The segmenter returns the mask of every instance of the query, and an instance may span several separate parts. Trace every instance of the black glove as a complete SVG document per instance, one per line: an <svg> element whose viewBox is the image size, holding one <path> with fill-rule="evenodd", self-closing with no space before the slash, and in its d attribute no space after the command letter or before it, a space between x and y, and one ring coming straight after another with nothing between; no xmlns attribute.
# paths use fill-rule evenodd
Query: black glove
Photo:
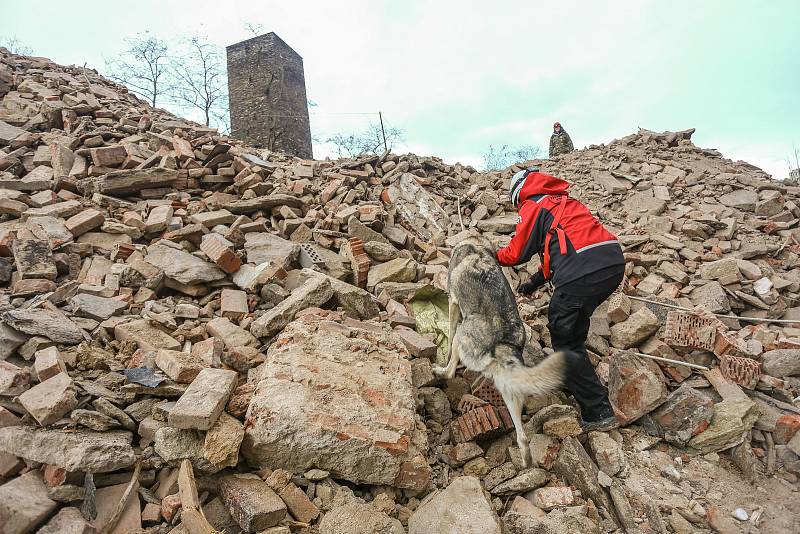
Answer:
<svg viewBox="0 0 800 534"><path fill-rule="evenodd" d="M547 282L542 271L540 270L534 275L526 282L520 285L517 290L520 295L529 296L536 290L541 287Z"/></svg>

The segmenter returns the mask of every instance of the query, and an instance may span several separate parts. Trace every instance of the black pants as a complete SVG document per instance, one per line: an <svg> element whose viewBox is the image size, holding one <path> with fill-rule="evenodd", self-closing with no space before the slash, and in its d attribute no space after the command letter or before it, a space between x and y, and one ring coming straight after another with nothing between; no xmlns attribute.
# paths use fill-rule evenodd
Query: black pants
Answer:
<svg viewBox="0 0 800 534"><path fill-rule="evenodd" d="M590 318L596 308L612 294L622 281L624 266L589 275L578 281L555 289L549 305L548 326L554 350L570 352L565 388L572 394L580 406L583 419L588 422L602 419L613 415L613 411L609 402L607 389L601 383L588 357L585 343L590 329Z"/></svg>

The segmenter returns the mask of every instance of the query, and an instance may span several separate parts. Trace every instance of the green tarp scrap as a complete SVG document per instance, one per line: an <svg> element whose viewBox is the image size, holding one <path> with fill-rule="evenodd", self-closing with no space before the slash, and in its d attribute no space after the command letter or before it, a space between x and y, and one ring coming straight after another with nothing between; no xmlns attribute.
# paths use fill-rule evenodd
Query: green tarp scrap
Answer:
<svg viewBox="0 0 800 534"><path fill-rule="evenodd" d="M431 285L426 285L416 291L413 297L408 301L416 320L416 330L422 334L434 332L436 336L436 343L438 347L435 365L446 366L449 343L449 318L448 313L449 303L447 293Z"/></svg>

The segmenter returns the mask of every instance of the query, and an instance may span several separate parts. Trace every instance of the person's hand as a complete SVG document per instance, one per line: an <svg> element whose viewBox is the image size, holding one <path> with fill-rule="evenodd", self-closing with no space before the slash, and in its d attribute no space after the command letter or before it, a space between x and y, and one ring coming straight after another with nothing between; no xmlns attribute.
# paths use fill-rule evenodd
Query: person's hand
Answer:
<svg viewBox="0 0 800 534"><path fill-rule="evenodd" d="M538 271L535 275L531 277L528 281L520 285L517 290L519 295L527 296L531 295L535 291L546 283L546 281L542 272Z"/></svg>

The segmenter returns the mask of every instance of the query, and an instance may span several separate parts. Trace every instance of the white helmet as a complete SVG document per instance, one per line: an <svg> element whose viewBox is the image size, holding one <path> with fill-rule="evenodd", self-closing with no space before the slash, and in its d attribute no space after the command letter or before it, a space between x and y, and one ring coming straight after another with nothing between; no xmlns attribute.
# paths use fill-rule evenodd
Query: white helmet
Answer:
<svg viewBox="0 0 800 534"><path fill-rule="evenodd" d="M514 174L510 182L510 187L509 191L510 199L514 207L518 208L520 193L522 187L525 181L528 171L526 170L521 170Z"/></svg>

